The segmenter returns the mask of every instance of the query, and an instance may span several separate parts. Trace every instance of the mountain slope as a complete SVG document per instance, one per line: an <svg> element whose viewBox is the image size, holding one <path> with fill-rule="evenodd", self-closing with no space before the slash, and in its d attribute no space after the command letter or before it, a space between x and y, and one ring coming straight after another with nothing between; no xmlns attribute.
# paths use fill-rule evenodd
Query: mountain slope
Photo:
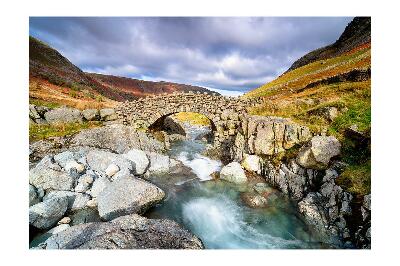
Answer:
<svg viewBox="0 0 400 266"><path fill-rule="evenodd" d="M287 117L302 124L306 125L316 134L327 134L336 136L342 143L342 160L349 165L336 181L359 198L363 195L370 193L370 169L371 165L370 146L371 111L371 42L359 43L361 39L370 40L370 36L366 35L362 27L357 26L359 19L355 18L346 28L340 39L349 40L345 43L360 44L350 50L346 48L338 49L331 53L327 59L311 60L307 63L303 61L304 65L289 70L274 80L245 94L244 97L262 99L262 104L249 110L251 114ZM318 54L321 49L310 53ZM361 138L363 143L358 143Z"/></svg>
<svg viewBox="0 0 400 266"><path fill-rule="evenodd" d="M144 81L121 77L88 73L85 73L57 51L36 38L29 36L29 75L30 79L29 86L30 101L34 103L44 103L50 105L56 104L61 105L67 105L79 108L109 107L115 105L117 101L131 100L151 94L168 93L186 91L212 92L204 88L195 86L165 82L156 82Z"/></svg>
<svg viewBox="0 0 400 266"><path fill-rule="evenodd" d="M310 63L320 60L332 58L338 56L355 48L363 44L370 42L371 38L371 17L356 17L349 23L342 34L336 42L332 44L322 48L313 51L305 55L293 63L291 67L287 70L290 71Z"/></svg>
<svg viewBox="0 0 400 266"><path fill-rule="evenodd" d="M202 87L161 81L159 82L146 81L130 78L107 75L92 73L85 73L89 76L101 84L107 87L112 88L130 95L133 97L139 97L148 95L165 93L182 92L194 91L212 93L207 89Z"/></svg>

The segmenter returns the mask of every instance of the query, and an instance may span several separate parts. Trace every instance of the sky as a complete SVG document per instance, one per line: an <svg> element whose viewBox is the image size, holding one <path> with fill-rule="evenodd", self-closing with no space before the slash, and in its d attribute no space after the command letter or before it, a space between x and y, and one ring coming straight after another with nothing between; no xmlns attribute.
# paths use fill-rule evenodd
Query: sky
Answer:
<svg viewBox="0 0 400 266"><path fill-rule="evenodd" d="M287 70L294 61L308 52L334 42L353 18L349 17L31 17L29 21L29 34L47 43L84 71L156 81L168 81L201 86L218 90L230 90L235 95L258 87L272 80Z"/></svg>

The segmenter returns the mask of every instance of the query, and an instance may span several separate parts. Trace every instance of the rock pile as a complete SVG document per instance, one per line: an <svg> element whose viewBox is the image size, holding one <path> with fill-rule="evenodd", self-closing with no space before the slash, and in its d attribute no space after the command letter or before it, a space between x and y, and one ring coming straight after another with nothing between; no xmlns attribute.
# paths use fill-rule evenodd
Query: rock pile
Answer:
<svg viewBox="0 0 400 266"><path fill-rule="evenodd" d="M81 123L84 121L101 121L107 124L118 123L118 117L114 109L110 108L100 109L101 110L93 109L88 109L81 111L77 109L63 106L63 107L56 108L52 109L47 107L30 104L29 107L29 119L30 123L37 124L46 124L69 123Z"/></svg>
<svg viewBox="0 0 400 266"><path fill-rule="evenodd" d="M167 220L148 220L135 214L141 214L162 200L165 195L161 189L142 178L154 172L170 171L178 162L158 153L131 148L132 143L137 143L152 150L154 146L141 143L137 140L133 141L136 135L119 142L117 137L113 135L102 138L104 132L115 126L120 130L124 130L122 125L103 127L99 131L85 132L75 140L73 148L54 155L48 155L43 158L30 170L29 177L29 221L30 225L40 230L49 230L35 242L43 243L40 248L203 248L201 241L175 223ZM121 240L118 244L110 242L106 239L116 239L117 237ZM99 138L83 138L94 133ZM110 230L114 233L105 234ZM101 221L111 221L106 223Z"/></svg>

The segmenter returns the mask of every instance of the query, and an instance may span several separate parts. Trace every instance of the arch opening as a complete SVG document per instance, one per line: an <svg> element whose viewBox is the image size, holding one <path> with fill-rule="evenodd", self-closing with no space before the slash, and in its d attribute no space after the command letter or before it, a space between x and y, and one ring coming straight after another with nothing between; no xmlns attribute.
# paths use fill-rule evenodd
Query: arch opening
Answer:
<svg viewBox="0 0 400 266"><path fill-rule="evenodd" d="M173 112L161 116L154 121L147 129L154 134L160 134L161 131L166 135L173 136L173 139L176 139L176 135L180 135L184 138L189 139L204 140L208 143L213 143L214 137L214 132L216 131L216 127L213 121L205 115L200 113L194 112Z"/></svg>

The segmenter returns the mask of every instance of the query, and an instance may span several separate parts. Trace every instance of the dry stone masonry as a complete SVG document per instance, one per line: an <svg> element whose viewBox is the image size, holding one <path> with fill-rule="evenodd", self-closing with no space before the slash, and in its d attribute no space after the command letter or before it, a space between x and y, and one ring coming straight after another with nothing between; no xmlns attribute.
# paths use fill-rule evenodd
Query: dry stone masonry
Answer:
<svg viewBox="0 0 400 266"><path fill-rule="evenodd" d="M217 147L227 142L232 142L237 133L243 119L247 114L247 108L256 104L258 101L242 98L226 97L216 94L212 94L196 92L196 93L191 92L187 93L176 93L150 96L133 101L122 103L115 109L119 119L126 125L130 125L136 128L146 129L150 127L158 121L163 120L170 115L180 112L194 112L202 114L206 116L210 119L214 133L214 145Z"/></svg>

